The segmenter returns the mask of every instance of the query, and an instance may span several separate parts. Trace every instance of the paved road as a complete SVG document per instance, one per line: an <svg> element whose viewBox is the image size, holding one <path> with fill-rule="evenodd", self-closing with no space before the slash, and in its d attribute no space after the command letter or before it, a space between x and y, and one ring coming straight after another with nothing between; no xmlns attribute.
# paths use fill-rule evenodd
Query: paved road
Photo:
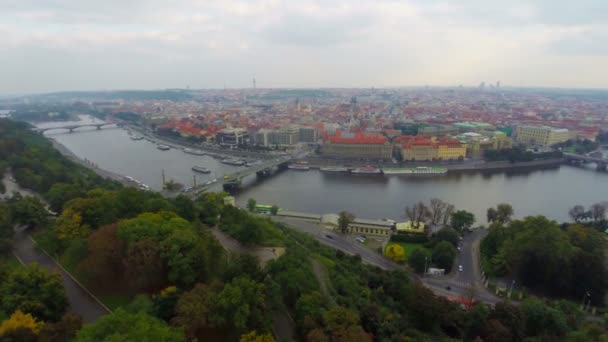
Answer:
<svg viewBox="0 0 608 342"><path fill-rule="evenodd" d="M467 298L472 295L475 299L484 301L489 304L495 304L502 301L503 299L494 295L483 286L480 270L479 251L479 243L487 234L487 230L480 229L466 235L460 242L461 251L458 255L456 259L451 273L443 277L436 277L428 276L424 277L422 281L427 287L431 287L437 293L441 293L445 295L458 296ZM458 265L462 265L463 271L458 270Z"/></svg>
<svg viewBox="0 0 608 342"><path fill-rule="evenodd" d="M103 305L98 302L81 286L56 264L52 258L45 253L37 249L34 241L28 233L22 229L16 229L13 245L13 254L25 265L35 262L46 269L59 272L62 276L64 286L71 311L82 316L84 322L89 323L93 322L101 316L110 312ZM38 194L22 188L16 183L9 179L11 174L6 174L2 180L11 195L13 191L21 193L24 197L25 195L41 197Z"/></svg>
<svg viewBox="0 0 608 342"><path fill-rule="evenodd" d="M273 220L287 224L291 227L314 236L319 241L324 244L335 248L351 255L360 255L364 263L374 265L386 270L395 270L403 267L366 248L355 244L347 239L339 235L324 229L315 223L299 220L273 216Z"/></svg>
<svg viewBox="0 0 608 342"><path fill-rule="evenodd" d="M77 314L81 315L85 323L91 323L101 316L110 313L100 304L82 287L54 262L55 261L42 251L37 250L35 243L27 232L22 230L18 230L15 235L13 250L16 257L24 264L37 263L48 270L56 271L62 275L64 286L69 304L69 309Z"/></svg>
<svg viewBox="0 0 608 342"><path fill-rule="evenodd" d="M425 277L421 278L410 272L410 279L416 282L420 282L436 294L442 296L460 296L465 298L471 294L471 284L473 284L473 293L476 300L480 300L489 304L495 304L503 300L484 288L481 282L476 254L475 247L487 232L477 231L466 236L462 241L462 253L457 257L456 271L459 264L463 264L463 271L459 274L454 273L444 277ZM314 236L319 242L353 255L357 254L361 256L363 263L374 265L386 270L395 270L403 267L364 247L355 243L348 239L322 228L318 224L301 220L274 216L273 220L287 224L291 227ZM449 285L450 290L446 290Z"/></svg>

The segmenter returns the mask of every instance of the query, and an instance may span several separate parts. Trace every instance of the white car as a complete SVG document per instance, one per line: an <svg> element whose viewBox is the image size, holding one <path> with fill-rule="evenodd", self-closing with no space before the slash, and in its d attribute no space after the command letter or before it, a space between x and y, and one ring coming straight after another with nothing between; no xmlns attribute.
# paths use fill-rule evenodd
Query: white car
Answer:
<svg viewBox="0 0 608 342"><path fill-rule="evenodd" d="M463 271L463 267L464 266L460 265L458 267L459 272L462 272Z"/></svg>

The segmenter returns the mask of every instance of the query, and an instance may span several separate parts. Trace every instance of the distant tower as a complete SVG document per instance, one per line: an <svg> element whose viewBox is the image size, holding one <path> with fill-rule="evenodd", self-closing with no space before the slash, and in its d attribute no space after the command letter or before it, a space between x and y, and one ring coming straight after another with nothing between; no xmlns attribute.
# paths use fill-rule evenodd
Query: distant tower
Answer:
<svg viewBox="0 0 608 342"><path fill-rule="evenodd" d="M351 113L352 114L354 113L356 108L357 100L356 96L353 96L351 99L350 104L351 102L351 109L350 107Z"/></svg>
<svg viewBox="0 0 608 342"><path fill-rule="evenodd" d="M496 88L500 88L500 81L497 81L496 84Z"/></svg>
<svg viewBox="0 0 608 342"><path fill-rule="evenodd" d="M253 87L253 89L256 89L256 80L254 76L252 81Z"/></svg>
<svg viewBox="0 0 608 342"><path fill-rule="evenodd" d="M300 105L300 99L298 98L296 98L295 104L297 112L298 110L299 112L301 108Z"/></svg>

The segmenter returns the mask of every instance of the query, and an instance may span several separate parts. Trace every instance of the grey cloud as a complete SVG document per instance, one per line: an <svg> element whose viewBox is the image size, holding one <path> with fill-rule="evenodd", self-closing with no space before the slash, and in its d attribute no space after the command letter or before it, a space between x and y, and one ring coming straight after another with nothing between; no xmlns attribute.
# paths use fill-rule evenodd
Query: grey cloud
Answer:
<svg viewBox="0 0 608 342"><path fill-rule="evenodd" d="M567 55L608 55L608 30L598 31L592 31L590 30L574 34L569 34L558 40L553 42L549 47L550 52Z"/></svg>
<svg viewBox="0 0 608 342"><path fill-rule="evenodd" d="M291 13L282 17L279 22L266 27L263 31L263 35L268 41L282 45L303 46L317 46L337 45L360 39L364 33L366 28L373 24L375 18L359 14L343 17L324 17L306 16L295 13Z"/></svg>

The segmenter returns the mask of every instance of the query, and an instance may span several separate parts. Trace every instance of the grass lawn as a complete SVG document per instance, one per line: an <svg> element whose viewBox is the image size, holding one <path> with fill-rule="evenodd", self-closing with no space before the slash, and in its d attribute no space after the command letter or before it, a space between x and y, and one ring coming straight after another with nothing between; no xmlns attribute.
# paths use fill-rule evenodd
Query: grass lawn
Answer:
<svg viewBox="0 0 608 342"><path fill-rule="evenodd" d="M387 247L394 244L400 245L404 248L405 254L405 261L407 261L411 255L414 250L419 249L426 250L429 255L432 252L431 249L424 247L424 243L416 243L396 242L391 242L387 244Z"/></svg>

